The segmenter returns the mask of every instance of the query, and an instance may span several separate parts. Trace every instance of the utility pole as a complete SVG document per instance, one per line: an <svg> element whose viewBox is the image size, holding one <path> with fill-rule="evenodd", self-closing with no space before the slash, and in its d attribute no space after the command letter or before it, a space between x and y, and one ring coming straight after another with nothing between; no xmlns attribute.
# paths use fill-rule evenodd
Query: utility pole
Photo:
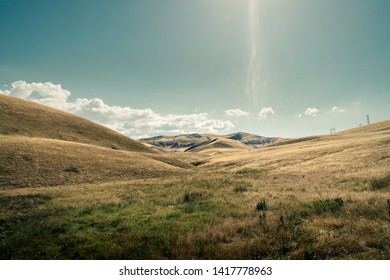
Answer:
<svg viewBox="0 0 390 280"><path fill-rule="evenodd" d="M370 118L369 115L365 116L367 117L367 123L369 126L370 122Z"/></svg>

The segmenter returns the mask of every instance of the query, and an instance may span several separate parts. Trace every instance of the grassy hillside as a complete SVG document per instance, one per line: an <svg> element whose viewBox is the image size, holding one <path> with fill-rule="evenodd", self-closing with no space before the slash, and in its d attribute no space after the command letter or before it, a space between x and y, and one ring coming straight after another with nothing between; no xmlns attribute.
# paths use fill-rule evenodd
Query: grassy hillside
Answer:
<svg viewBox="0 0 390 280"><path fill-rule="evenodd" d="M139 141L148 145L159 148L159 149L168 151L170 150L179 151L183 151L191 146L198 145L205 142L209 141L214 138L208 135L202 135L193 133L195 134L185 134L174 136L158 136L149 138L141 139Z"/></svg>
<svg viewBox="0 0 390 280"><path fill-rule="evenodd" d="M209 141L205 142L204 142L198 145L195 145L185 150L185 152L191 152L206 153L209 155L213 155L217 153L225 153L235 151L245 151L250 150L250 147L249 147L241 142L229 139L223 138L215 138Z"/></svg>
<svg viewBox="0 0 390 280"><path fill-rule="evenodd" d="M108 148L148 153L155 153L153 150L136 141L129 138L106 127L68 113L45 106L13 97L2 95L0 93L0 135L13 135L55 139L82 143L100 146Z"/></svg>
<svg viewBox="0 0 390 280"><path fill-rule="evenodd" d="M281 138L271 137L265 137L243 132L239 132L237 133L229 134L224 136L225 138L239 141L245 144L259 146L268 144L272 143L276 141Z"/></svg>
<svg viewBox="0 0 390 280"><path fill-rule="evenodd" d="M284 141L248 151L231 144L233 140L213 141L192 152L140 153L59 140L5 135L0 137L0 259L390 259L390 219L387 201L390 197L390 120L330 135L316 136ZM184 169L195 162L196 167Z"/></svg>
<svg viewBox="0 0 390 280"><path fill-rule="evenodd" d="M296 173L302 175L317 177L321 174L325 176L340 176L344 174L354 175L379 174L389 170L390 160L390 121L383 122L374 124L331 135L308 137L286 141L271 145L245 153L226 155L218 155L209 159L208 167L206 165L202 168L225 168L236 170L243 168L253 168L266 169L276 174L289 173Z"/></svg>
<svg viewBox="0 0 390 280"><path fill-rule="evenodd" d="M8 96L0 95L0 157L0 186L32 187L76 184L88 182L98 182L112 180L158 177L174 173L193 166L169 156L158 153L140 143L103 126L67 113L34 103Z"/></svg>
<svg viewBox="0 0 390 280"><path fill-rule="evenodd" d="M18 136L0 136L0 186L30 187L64 185L115 180L149 178L165 176L175 174L179 175L182 168L188 168L192 166L162 155L109 149L97 146L59 140Z"/></svg>
<svg viewBox="0 0 390 280"><path fill-rule="evenodd" d="M255 147L258 147L272 143L274 143L282 138L265 137L247 133L239 132L226 135L204 134L183 134L175 136L159 136L148 138L140 139L139 141L153 147L153 146L166 151L173 150L178 151L182 151L191 150L199 146L205 146L216 138L220 139L221 143L226 140L226 143L230 143L226 145L222 144L225 148L229 146L236 146L245 147L241 144L247 145L247 149ZM233 144L235 141L237 145ZM230 140L234 140L232 143Z"/></svg>

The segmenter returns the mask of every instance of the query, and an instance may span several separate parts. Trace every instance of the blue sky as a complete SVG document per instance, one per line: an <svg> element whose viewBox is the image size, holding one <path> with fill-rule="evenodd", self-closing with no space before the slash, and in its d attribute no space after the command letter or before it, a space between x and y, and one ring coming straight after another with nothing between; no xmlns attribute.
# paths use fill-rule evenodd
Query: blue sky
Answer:
<svg viewBox="0 0 390 280"><path fill-rule="evenodd" d="M92 1L0 0L0 89L3 93L35 101L80 115L101 123L135 138L165 134L203 132L223 134L240 130L267 136L294 137L329 133L329 127L336 127L336 132L366 123L366 114L370 115L372 122L390 119L390 77L390 2L385 0L199 0L164 0Z"/></svg>

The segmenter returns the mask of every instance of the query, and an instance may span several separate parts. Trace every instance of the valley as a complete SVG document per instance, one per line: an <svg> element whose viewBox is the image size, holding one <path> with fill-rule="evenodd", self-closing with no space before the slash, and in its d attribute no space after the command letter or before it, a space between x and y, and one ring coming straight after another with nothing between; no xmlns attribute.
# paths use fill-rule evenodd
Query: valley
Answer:
<svg viewBox="0 0 390 280"><path fill-rule="evenodd" d="M293 139L260 136L244 133L236 133L229 135L193 134L173 136L160 136L137 141L93 122L41 105L0 94L0 259L390 259L390 219L387 206L390 183L390 120L384 121L328 135L322 135Z"/></svg>

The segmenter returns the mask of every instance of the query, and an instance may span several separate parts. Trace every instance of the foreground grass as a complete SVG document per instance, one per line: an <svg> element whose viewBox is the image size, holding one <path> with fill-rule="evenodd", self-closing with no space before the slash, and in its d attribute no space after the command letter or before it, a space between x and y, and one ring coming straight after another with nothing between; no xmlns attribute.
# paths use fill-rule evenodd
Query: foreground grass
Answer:
<svg viewBox="0 0 390 280"><path fill-rule="evenodd" d="M277 178L270 171L246 169L241 172L208 172L196 171L181 178L169 177L157 179L124 181L99 184L87 184L62 187L49 187L0 190L0 258L5 259L390 259L390 225L386 205L387 189L373 190L367 178L344 178L333 181L312 181L302 178L291 183L290 174L284 176L279 173Z"/></svg>

